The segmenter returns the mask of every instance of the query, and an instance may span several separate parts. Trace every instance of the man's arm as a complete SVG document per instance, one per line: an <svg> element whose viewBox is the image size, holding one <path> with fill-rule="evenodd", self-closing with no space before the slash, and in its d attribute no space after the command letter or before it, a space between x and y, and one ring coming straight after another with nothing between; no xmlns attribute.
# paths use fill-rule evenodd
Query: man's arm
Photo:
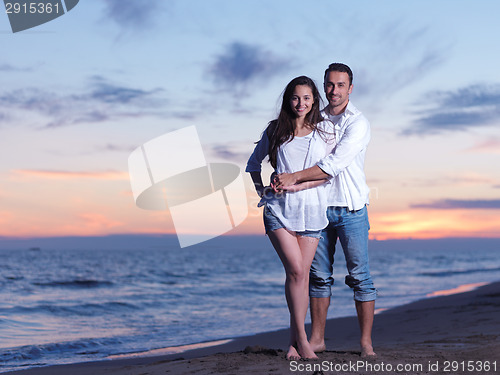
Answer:
<svg viewBox="0 0 500 375"><path fill-rule="evenodd" d="M317 163L318 167L331 176L335 177L348 167L362 151L366 149L370 140L370 124L363 115L357 115L350 119L345 127L338 143L332 153L331 153Z"/></svg>
<svg viewBox="0 0 500 375"><path fill-rule="evenodd" d="M307 181L324 180L330 176L327 174L316 165L311 167L304 170L292 173L283 173L276 176L275 180L277 188L283 190L291 190L292 185L302 183Z"/></svg>
<svg viewBox="0 0 500 375"><path fill-rule="evenodd" d="M334 177L352 163L354 159L367 145L370 139L370 126L367 120L362 116L356 116L351 123L347 125L342 135L340 140L332 152L320 161L317 165L304 170L289 174L281 174L277 176L278 188L284 190L288 187L294 184L306 181Z"/></svg>
<svg viewBox="0 0 500 375"><path fill-rule="evenodd" d="M289 192L296 192L316 187L322 185L326 183L325 179L322 180L306 181L305 182L297 183L293 185L284 187L282 190ZM275 187L274 191L279 191L279 189Z"/></svg>

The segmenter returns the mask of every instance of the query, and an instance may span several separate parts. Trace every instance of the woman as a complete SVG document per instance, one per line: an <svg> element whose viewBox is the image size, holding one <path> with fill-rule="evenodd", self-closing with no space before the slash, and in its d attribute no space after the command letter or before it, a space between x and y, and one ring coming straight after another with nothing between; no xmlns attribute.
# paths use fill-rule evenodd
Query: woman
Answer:
<svg viewBox="0 0 500 375"><path fill-rule="evenodd" d="M326 211L325 180L302 183L284 192L276 192L272 185L264 188L261 176L261 163L267 155L276 173L291 173L314 165L334 148L333 127L331 123L323 121L320 111L320 96L315 84L310 78L302 76L294 79L285 88L279 117L269 123L248 162L246 171L250 173L258 194L262 198L259 206L264 205L264 223L266 232L282 262L286 272L285 293L290 314L290 344L286 358L292 360L317 358L307 339L304 324L308 306L309 271L320 236L320 232L327 224Z"/></svg>

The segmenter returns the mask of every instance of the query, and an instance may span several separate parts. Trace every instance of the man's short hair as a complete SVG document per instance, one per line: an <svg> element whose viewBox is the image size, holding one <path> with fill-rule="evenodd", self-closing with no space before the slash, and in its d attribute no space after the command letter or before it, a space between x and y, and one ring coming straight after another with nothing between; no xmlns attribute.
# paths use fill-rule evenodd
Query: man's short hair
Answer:
<svg viewBox="0 0 500 375"><path fill-rule="evenodd" d="M325 71L324 80L324 82L326 82L326 78L329 72L335 71L336 72L343 72L348 74L349 78L349 85L352 85L353 79L353 74L351 69L346 65L342 63L331 63Z"/></svg>

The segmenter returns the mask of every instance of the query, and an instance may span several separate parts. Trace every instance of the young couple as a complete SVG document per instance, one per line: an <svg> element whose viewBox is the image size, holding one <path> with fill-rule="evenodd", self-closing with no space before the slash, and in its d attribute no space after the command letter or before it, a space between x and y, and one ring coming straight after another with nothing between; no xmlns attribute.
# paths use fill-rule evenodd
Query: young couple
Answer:
<svg viewBox="0 0 500 375"><path fill-rule="evenodd" d="M315 84L310 78L303 76L293 79L285 89L278 118L269 123L248 162L246 171L250 173L258 194L262 198L259 206L264 205L264 224L266 232L283 264L286 274L285 293L290 315L290 343L286 359L317 359L316 353L326 350L324 336L327 313L330 302L335 245L339 238L345 254L348 272L345 283L354 290L354 298L361 331L361 356L375 356L371 339L376 291L370 276L368 264L368 235L369 225L366 207L368 203L369 190L364 173L364 160L367 146L370 139L370 126L365 117L348 99L352 89L352 71L346 64L334 63L326 69L324 77L324 88L328 104L321 112L320 107L321 98ZM261 175L261 165L266 155L275 170L270 186L263 186ZM304 326L309 303L311 312L312 329L309 341Z"/></svg>

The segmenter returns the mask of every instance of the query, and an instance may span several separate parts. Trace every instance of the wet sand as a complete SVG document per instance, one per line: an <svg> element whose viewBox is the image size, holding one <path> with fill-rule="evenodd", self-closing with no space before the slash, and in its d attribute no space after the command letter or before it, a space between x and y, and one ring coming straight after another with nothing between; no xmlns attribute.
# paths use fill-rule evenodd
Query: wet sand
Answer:
<svg viewBox="0 0 500 375"><path fill-rule="evenodd" d="M288 331L283 330L234 339L223 344L190 350L176 354L108 360L97 362L37 368L7 373L25 375L99 375L104 374L131 375L238 374L402 374L500 374L500 281L468 292L430 298L388 310L376 315L373 333L374 348L378 355L375 359L366 360L360 357L358 323L355 317L332 319L327 322L327 351L318 354L319 361L307 361L290 362L285 359Z"/></svg>

